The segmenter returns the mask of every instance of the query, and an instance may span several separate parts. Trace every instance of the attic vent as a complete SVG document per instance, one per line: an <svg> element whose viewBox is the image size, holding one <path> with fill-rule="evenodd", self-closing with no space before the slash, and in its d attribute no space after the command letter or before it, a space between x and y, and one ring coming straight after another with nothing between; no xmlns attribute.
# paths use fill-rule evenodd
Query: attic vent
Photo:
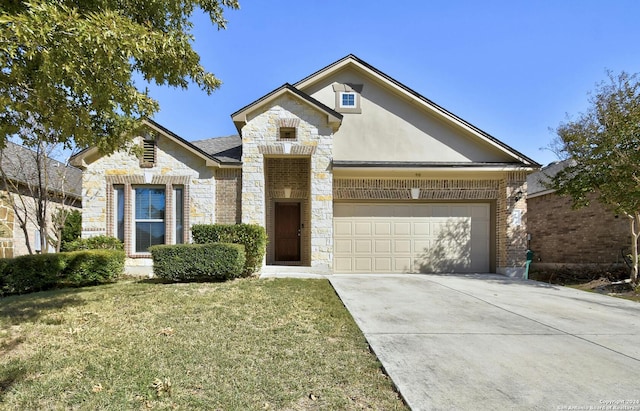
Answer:
<svg viewBox="0 0 640 411"><path fill-rule="evenodd" d="M156 161L156 144L155 140L143 140L143 152L142 156L141 167L153 167Z"/></svg>

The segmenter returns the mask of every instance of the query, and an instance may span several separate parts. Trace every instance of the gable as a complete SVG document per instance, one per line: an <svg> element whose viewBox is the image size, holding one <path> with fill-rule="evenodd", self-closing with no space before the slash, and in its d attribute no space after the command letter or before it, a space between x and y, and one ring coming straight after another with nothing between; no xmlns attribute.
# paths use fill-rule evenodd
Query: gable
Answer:
<svg viewBox="0 0 640 411"><path fill-rule="evenodd" d="M295 84L301 90L330 107L336 106L336 85L343 85L361 87L360 97L361 113L345 113L341 127L334 135L334 161L370 163L380 162L395 163L409 162L413 163L482 164L514 164L537 167L537 163L392 79L353 56L349 56Z"/></svg>

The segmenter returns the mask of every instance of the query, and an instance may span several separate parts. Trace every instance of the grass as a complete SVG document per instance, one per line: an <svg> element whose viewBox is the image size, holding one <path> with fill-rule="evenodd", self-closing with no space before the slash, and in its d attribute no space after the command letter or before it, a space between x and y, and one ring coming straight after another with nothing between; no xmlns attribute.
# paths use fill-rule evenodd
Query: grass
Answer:
<svg viewBox="0 0 640 411"><path fill-rule="evenodd" d="M273 279L269 280L245 279L222 283L156 284L146 282L126 282L90 288L52 291L0 299L0 409L81 409L85 410L160 409L260 410L372 409L379 410L407 409L380 368L379 362L369 351L365 339L326 280Z"/></svg>

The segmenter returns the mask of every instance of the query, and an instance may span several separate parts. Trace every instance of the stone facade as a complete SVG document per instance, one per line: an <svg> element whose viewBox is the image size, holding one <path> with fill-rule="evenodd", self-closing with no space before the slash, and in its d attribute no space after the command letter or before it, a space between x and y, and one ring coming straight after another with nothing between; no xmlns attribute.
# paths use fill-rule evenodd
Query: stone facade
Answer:
<svg viewBox="0 0 640 411"><path fill-rule="evenodd" d="M309 230L310 242L309 251L302 249L301 264L307 263L319 270L331 271L333 247L332 226L333 215L332 176L330 168L333 142L333 130L327 123L326 117L315 108L299 99L284 94L275 100L268 108L253 115L242 129L243 154L242 159L243 166L242 177L243 186L242 195L242 222L261 225L267 227L268 235L272 236L271 215L267 215L274 193L269 190L281 190L282 183L277 180L271 181L268 188L265 179L265 160L270 157L280 157L284 159L305 158L309 162L310 181L307 193L294 193L294 195L308 198L308 206L302 203L303 217L310 215L310 221L305 225ZM295 139L280 140L279 128L295 125ZM273 249L270 247L267 262L273 259Z"/></svg>
<svg viewBox="0 0 640 411"><path fill-rule="evenodd" d="M127 151L120 151L107 156L99 157L88 163L83 174L83 237L98 235L114 235L114 186L124 186L125 205L129 212L125 213L125 244L128 257L148 259L149 253L135 253L133 246L129 240L133 226L131 204L132 188L139 186L154 186L165 187L167 207L165 221L167 228L173 223L171 209L173 187L183 188L185 216L184 242L190 241L190 226L194 224L215 223L215 209L216 187L215 189L214 169L206 165L203 159L179 146L176 142L160 135L156 140L155 163L150 167L145 163L143 168L138 157ZM167 229L168 242L174 242L170 229ZM138 262L128 261L129 265L149 264L147 262ZM141 144L142 138L136 137L131 144Z"/></svg>
<svg viewBox="0 0 640 411"><path fill-rule="evenodd" d="M631 241L629 220L623 216L617 216L597 201L592 201L588 207L572 209L570 198L561 196L554 193L550 193L527 199L528 207L529 232L531 236L530 246L534 253L533 266L554 265L589 264L608 265L623 264L622 255L629 253Z"/></svg>
<svg viewBox="0 0 640 411"><path fill-rule="evenodd" d="M2 192L0 196L0 258L10 258L14 256L14 220L15 214L13 209L5 198L10 193Z"/></svg>

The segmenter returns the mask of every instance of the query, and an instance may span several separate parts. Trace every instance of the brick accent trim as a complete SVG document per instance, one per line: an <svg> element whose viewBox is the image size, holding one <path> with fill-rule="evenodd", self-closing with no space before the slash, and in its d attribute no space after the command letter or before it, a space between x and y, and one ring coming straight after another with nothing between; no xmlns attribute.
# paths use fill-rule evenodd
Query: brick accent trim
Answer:
<svg viewBox="0 0 640 411"><path fill-rule="evenodd" d="M316 149L316 145L306 145L292 144L290 153L285 155L283 144L271 144L269 145L262 145L258 146L259 153L265 155L280 155L303 156L311 156L315 153Z"/></svg>
<svg viewBox="0 0 640 411"><path fill-rule="evenodd" d="M279 127L293 128L297 128L300 122L300 118L294 117L290 117L292 118L280 118L278 124Z"/></svg>
<svg viewBox="0 0 640 411"><path fill-rule="evenodd" d="M333 195L335 200L367 200L371 199L382 200L411 199L411 188L420 188L420 200L493 200L499 198L500 180L452 180L430 179L402 179L380 178L334 178L333 185Z"/></svg>

